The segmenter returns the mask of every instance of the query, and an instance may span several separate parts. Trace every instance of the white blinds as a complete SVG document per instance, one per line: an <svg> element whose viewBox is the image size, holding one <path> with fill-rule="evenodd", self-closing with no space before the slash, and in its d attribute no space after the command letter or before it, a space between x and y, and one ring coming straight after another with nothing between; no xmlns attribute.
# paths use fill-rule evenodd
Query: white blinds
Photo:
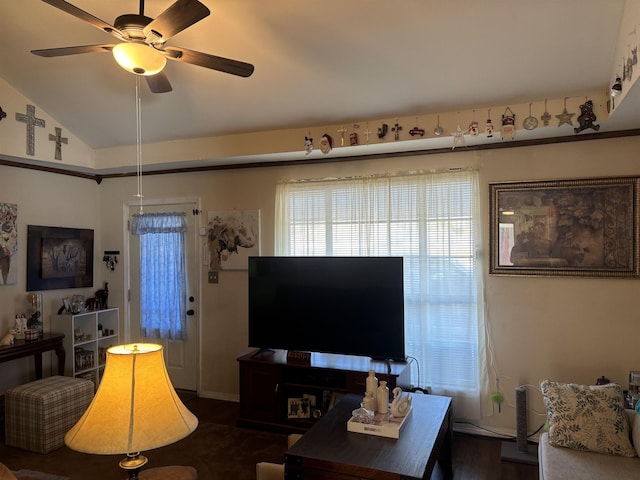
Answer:
<svg viewBox="0 0 640 480"><path fill-rule="evenodd" d="M479 237L477 218L477 173L470 170L452 172L407 174L390 176L312 181L283 182L278 185L276 199L276 255L404 256L405 294L405 343L407 355L416 359L418 364L412 371L414 384L431 387L434 393L454 396L454 415L459 418L480 418L481 355L484 336L478 268L476 257L476 242Z"/></svg>

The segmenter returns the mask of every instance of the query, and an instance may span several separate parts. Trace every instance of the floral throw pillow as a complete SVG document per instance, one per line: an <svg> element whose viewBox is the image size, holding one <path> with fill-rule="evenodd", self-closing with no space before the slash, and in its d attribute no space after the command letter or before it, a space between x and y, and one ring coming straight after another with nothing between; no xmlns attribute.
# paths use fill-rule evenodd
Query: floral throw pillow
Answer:
<svg viewBox="0 0 640 480"><path fill-rule="evenodd" d="M540 383L547 413L549 428L549 441L550 445L627 457L633 457L637 454L630 441L630 426L624 410L625 404L622 388L616 384L593 386L561 383L545 380Z"/></svg>

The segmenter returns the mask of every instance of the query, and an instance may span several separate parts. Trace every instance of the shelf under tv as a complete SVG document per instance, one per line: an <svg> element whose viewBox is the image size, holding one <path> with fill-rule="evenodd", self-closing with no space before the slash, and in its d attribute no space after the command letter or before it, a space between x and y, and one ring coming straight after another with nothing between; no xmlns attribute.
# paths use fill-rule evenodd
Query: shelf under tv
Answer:
<svg viewBox="0 0 640 480"><path fill-rule="evenodd" d="M332 354L312 353L310 363L287 362L287 351L283 350L257 352L253 351L238 358L240 374L240 413L238 425L290 432L304 432L346 393L364 395L368 370L374 370L378 379L387 381L390 390L398 386L407 391L410 386L410 370L407 362L395 362L376 361L366 357ZM308 418L290 418L290 399L316 397L316 406L308 411Z"/></svg>

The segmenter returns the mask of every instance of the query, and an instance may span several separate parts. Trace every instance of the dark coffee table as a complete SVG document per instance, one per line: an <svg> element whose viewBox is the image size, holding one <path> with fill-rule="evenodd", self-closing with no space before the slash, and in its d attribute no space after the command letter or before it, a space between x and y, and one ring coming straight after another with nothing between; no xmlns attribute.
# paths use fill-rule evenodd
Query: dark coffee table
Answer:
<svg viewBox="0 0 640 480"><path fill-rule="evenodd" d="M311 479L315 480L334 479L346 480L353 479L407 480L412 479L427 479L438 476L448 478L453 476L451 459L452 437L451 398L433 395L412 394L412 411L401 431L399 439L395 439L347 431L346 423L351 416L351 412L361 404L362 396L349 394L345 396L334 408L323 417L295 444L285 454L285 479Z"/></svg>

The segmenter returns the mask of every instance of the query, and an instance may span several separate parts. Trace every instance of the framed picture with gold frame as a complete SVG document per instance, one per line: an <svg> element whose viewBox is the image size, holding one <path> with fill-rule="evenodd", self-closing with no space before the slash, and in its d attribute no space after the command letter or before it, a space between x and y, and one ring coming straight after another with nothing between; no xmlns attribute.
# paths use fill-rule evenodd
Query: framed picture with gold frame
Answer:
<svg viewBox="0 0 640 480"><path fill-rule="evenodd" d="M490 274L601 277L618 277L627 278L640 276L639 219L638 188L640 184L640 177L609 177L603 178L525 182L490 183Z"/></svg>

